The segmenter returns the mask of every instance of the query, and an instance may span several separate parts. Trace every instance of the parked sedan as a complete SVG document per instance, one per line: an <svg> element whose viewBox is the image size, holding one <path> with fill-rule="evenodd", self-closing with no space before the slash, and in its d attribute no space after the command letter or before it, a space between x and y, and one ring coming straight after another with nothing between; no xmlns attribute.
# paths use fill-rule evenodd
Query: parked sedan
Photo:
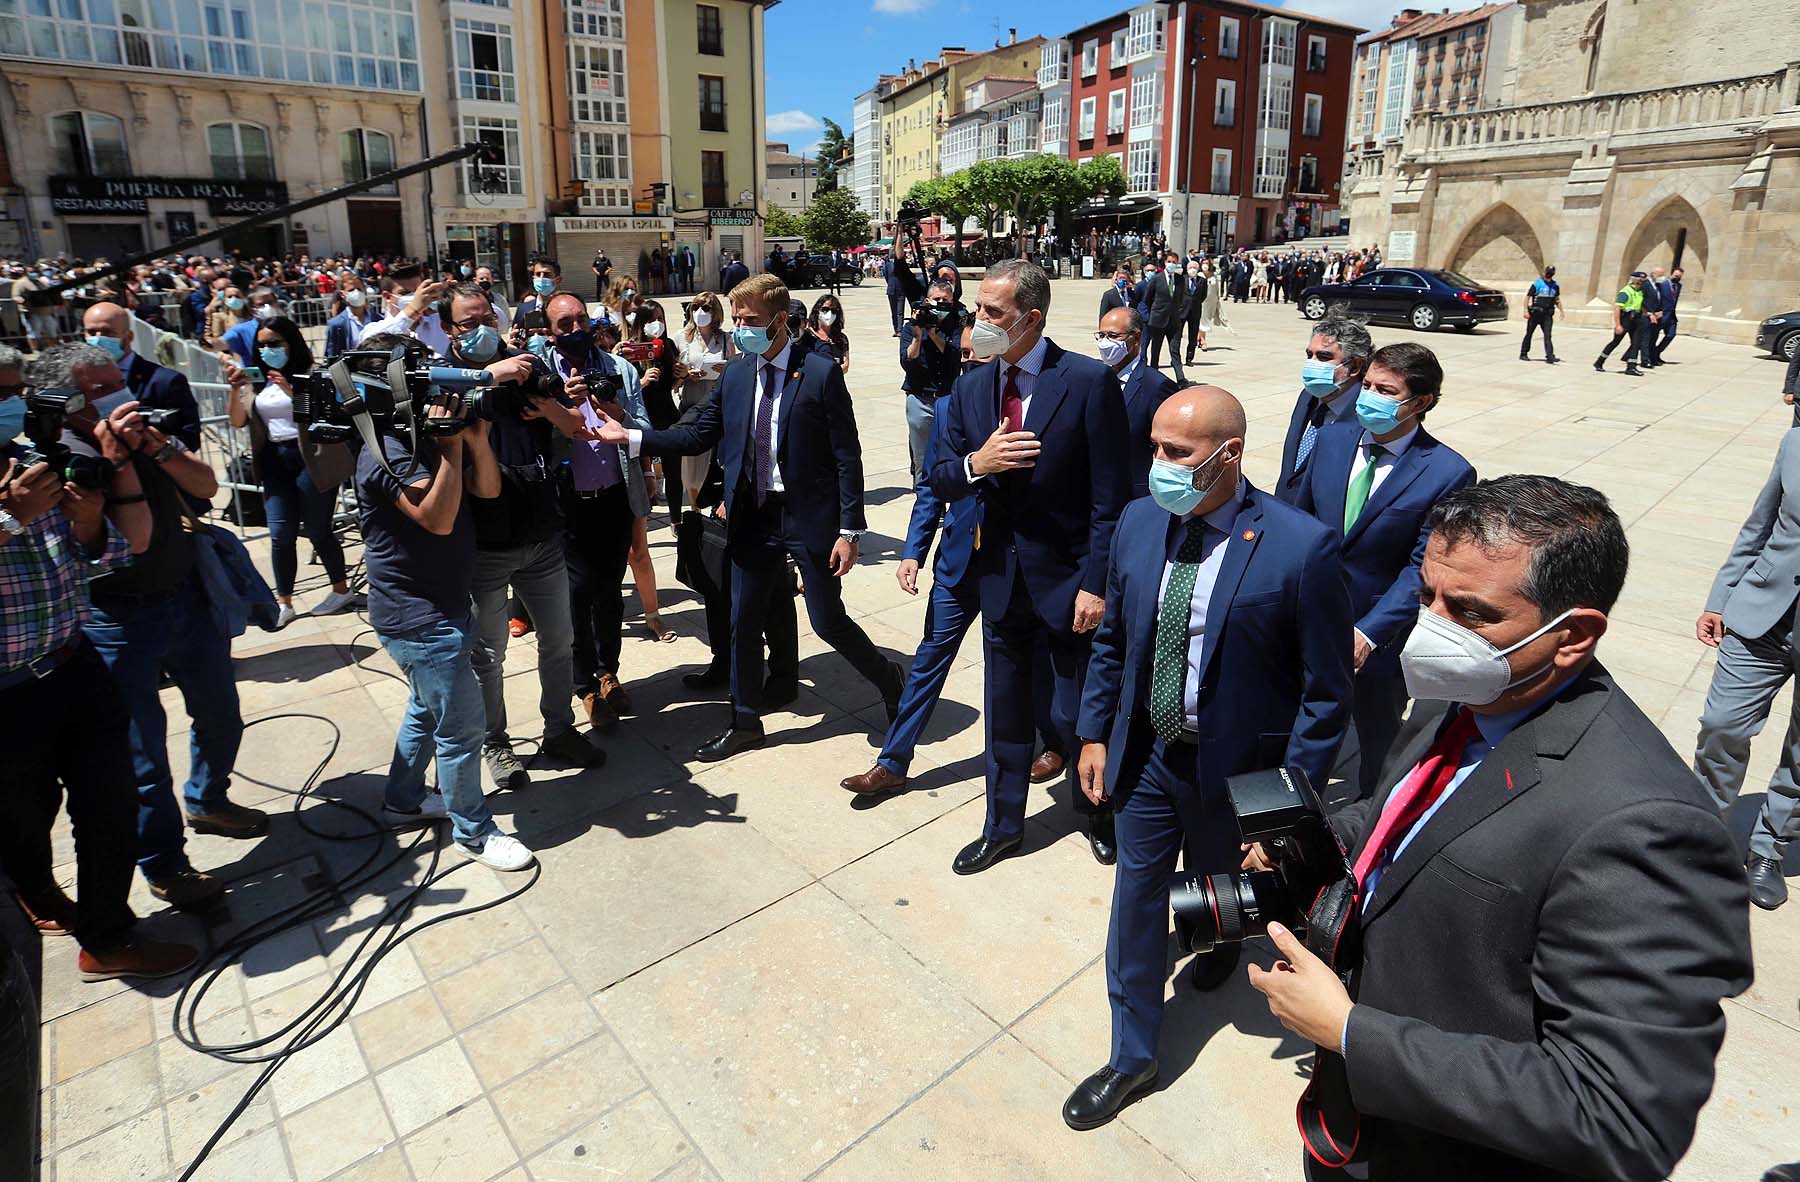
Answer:
<svg viewBox="0 0 1800 1182"><path fill-rule="evenodd" d="M1453 325L1467 332L1481 322L1507 320L1509 313L1506 295L1450 270L1382 268L1365 274L1347 283L1313 285L1301 291L1299 307L1307 319L1320 320L1334 304L1347 304L1350 313L1372 319L1399 321L1421 331L1431 331L1443 325Z"/></svg>
<svg viewBox="0 0 1800 1182"><path fill-rule="evenodd" d="M1782 360L1791 362L1800 350L1800 311L1792 311L1763 320L1760 324L1756 343L1758 348L1765 350Z"/></svg>
<svg viewBox="0 0 1800 1182"><path fill-rule="evenodd" d="M788 265L786 284L792 289L823 287L830 285L831 257L829 253L820 252L807 255L797 255ZM860 286L863 281L863 274L855 259L846 254L838 269L839 284L850 286Z"/></svg>

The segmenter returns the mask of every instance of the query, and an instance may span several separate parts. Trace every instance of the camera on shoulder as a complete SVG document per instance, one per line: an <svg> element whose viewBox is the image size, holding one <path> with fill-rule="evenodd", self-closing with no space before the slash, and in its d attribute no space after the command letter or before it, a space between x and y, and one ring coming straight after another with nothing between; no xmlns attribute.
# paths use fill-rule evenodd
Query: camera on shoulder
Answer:
<svg viewBox="0 0 1800 1182"><path fill-rule="evenodd" d="M66 482L91 491L103 491L110 486L112 474L111 465L100 457L74 452L62 440L67 418L88 406L85 397L74 389L55 388L26 394L26 419L23 433L30 443L20 463L28 468L42 462Z"/></svg>

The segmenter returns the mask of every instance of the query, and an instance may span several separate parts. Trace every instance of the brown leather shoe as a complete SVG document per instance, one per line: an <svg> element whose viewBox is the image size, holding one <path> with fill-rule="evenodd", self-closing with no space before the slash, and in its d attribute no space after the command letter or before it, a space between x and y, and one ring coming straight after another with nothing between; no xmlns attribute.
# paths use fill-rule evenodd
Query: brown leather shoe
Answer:
<svg viewBox="0 0 1800 1182"><path fill-rule="evenodd" d="M618 721L618 715L611 705L597 692L589 692L581 698L592 728L596 730L611 729Z"/></svg>
<svg viewBox="0 0 1800 1182"><path fill-rule="evenodd" d="M1031 764L1029 771L1030 783L1040 784L1056 778L1063 772L1066 765L1065 757L1060 753L1047 749L1038 755Z"/></svg>
<svg viewBox="0 0 1800 1182"><path fill-rule="evenodd" d="M907 781L906 777L896 774L878 763L867 772L845 778L840 783L840 787L861 795L870 795L893 791L905 785Z"/></svg>
<svg viewBox="0 0 1800 1182"><path fill-rule="evenodd" d="M36 930L47 936L64 936L72 934L76 922L77 910L75 902L69 898L59 885L52 884L50 891L29 896L23 892L14 892L15 901Z"/></svg>
<svg viewBox="0 0 1800 1182"><path fill-rule="evenodd" d="M187 823L196 833L217 835L236 839L249 839L265 835L269 830L270 824L268 816L265 812L226 800L216 808L206 813L187 812Z"/></svg>
<svg viewBox="0 0 1800 1182"><path fill-rule="evenodd" d="M188 945L147 940L137 940L107 952L97 953L84 949L78 955L78 968L82 981L96 982L120 978L163 978L182 972L194 964L197 959L197 951Z"/></svg>
<svg viewBox="0 0 1800 1182"><path fill-rule="evenodd" d="M224 883L215 876L191 868L168 877L151 880L148 884L151 895L180 909L204 908L214 903L224 893Z"/></svg>
<svg viewBox="0 0 1800 1182"><path fill-rule="evenodd" d="M629 716L634 713L629 695L615 674L609 672L601 675L599 679L599 696L613 711L617 717Z"/></svg>

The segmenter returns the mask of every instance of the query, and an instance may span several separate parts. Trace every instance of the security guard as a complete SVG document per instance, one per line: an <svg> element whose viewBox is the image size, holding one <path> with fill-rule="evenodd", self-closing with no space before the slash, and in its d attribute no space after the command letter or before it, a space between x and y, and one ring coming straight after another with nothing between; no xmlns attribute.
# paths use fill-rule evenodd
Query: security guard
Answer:
<svg viewBox="0 0 1800 1182"><path fill-rule="evenodd" d="M1622 339L1631 338L1624 356L1625 372L1628 376L1638 376L1642 373L1637 364L1642 344L1642 331L1644 320L1644 289L1648 281L1648 275L1642 270L1632 272L1626 285L1619 291L1615 304L1614 336L1594 362L1595 371L1604 372L1606 360Z"/></svg>
<svg viewBox="0 0 1800 1182"><path fill-rule="evenodd" d="M1559 360L1554 353L1552 341L1552 324L1555 317L1563 314L1560 286L1555 280L1556 268L1548 265L1543 271L1542 277L1533 281L1527 293L1525 317L1527 325L1520 349L1520 360L1529 360L1529 353L1534 332L1542 328L1546 362L1555 365Z"/></svg>

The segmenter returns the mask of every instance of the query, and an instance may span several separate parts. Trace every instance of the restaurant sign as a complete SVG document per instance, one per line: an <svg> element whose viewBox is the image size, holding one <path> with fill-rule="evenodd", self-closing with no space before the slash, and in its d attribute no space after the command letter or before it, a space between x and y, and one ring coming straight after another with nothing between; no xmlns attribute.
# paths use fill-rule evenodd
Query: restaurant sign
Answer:
<svg viewBox="0 0 1800 1182"><path fill-rule="evenodd" d="M64 214L147 214L150 199L205 200L211 214L245 216L273 211L290 203L286 184L278 181L135 177L121 178L54 176L48 180L53 211Z"/></svg>

